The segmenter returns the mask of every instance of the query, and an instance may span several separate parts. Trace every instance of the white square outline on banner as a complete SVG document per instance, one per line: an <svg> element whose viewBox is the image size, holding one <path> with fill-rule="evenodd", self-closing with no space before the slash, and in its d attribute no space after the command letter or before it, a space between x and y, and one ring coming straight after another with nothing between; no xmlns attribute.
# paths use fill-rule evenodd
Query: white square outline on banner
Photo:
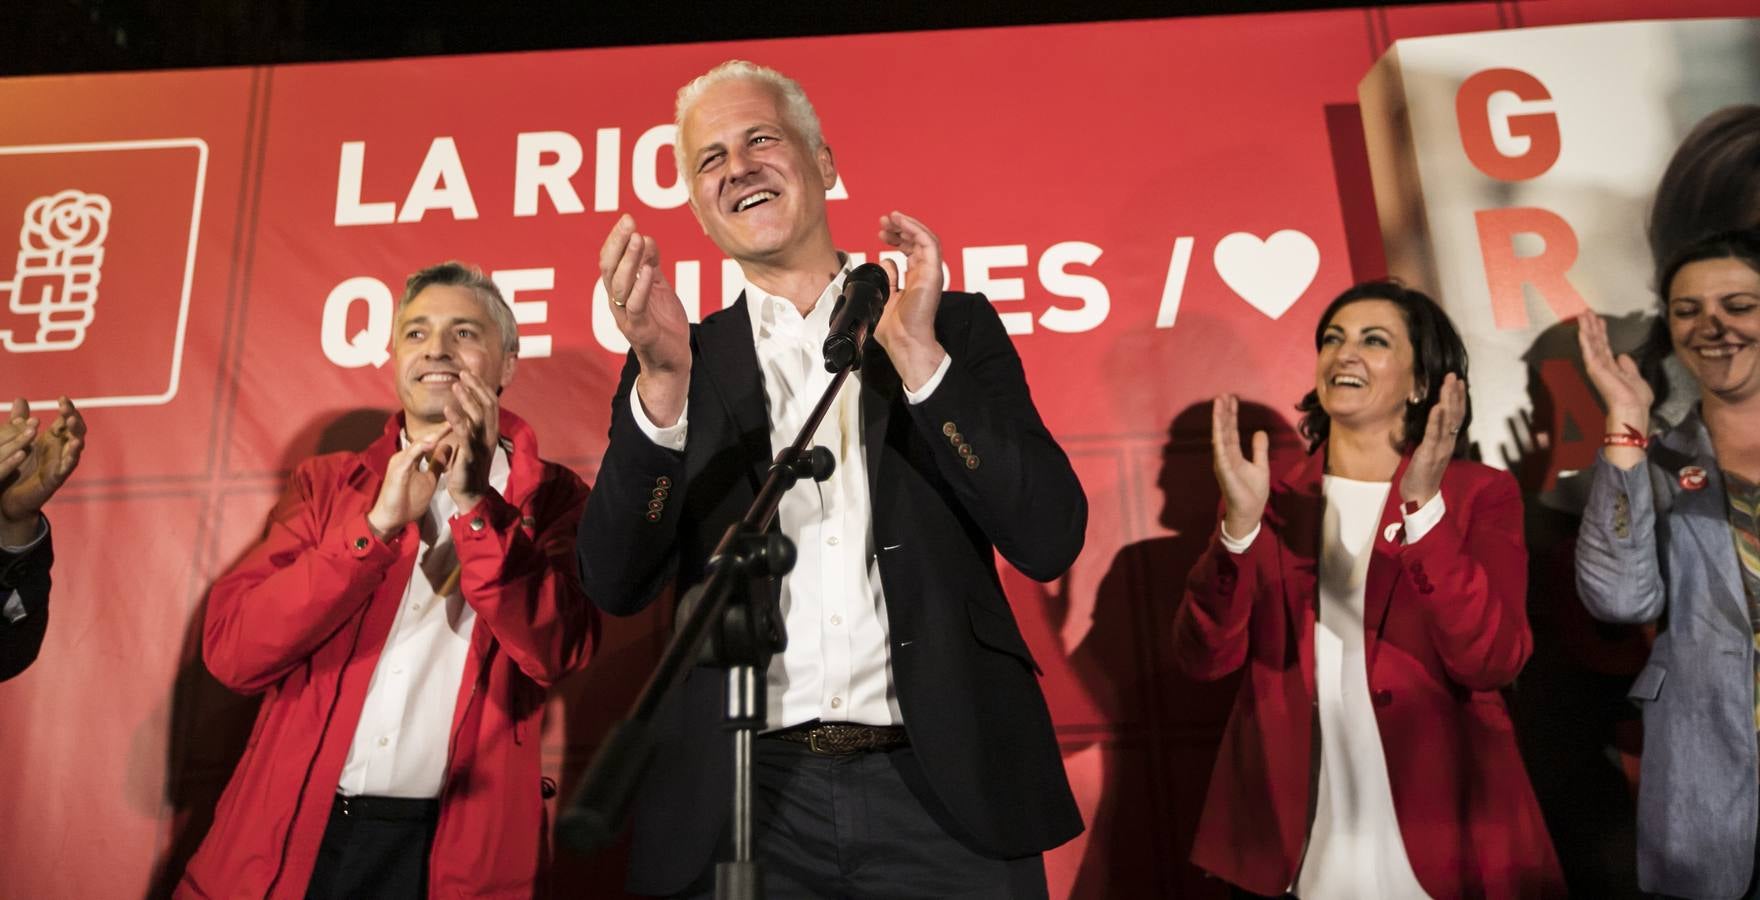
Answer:
<svg viewBox="0 0 1760 900"><path fill-rule="evenodd" d="M205 141L199 138L181 138L59 144L0 146L0 156L38 154L97 152L182 148L195 148L198 152L198 163L180 303L168 384L165 392L155 395L137 395L78 397L70 398L82 408L161 405L169 403L179 391L182 357L186 333L209 150ZM33 408L46 406L52 409L57 402L55 398L29 401Z"/></svg>

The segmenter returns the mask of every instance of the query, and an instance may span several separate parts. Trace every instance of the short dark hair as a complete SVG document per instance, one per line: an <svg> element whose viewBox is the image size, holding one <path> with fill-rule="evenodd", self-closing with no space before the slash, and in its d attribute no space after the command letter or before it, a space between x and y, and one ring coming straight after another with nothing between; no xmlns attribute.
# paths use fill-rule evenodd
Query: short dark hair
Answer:
<svg viewBox="0 0 1760 900"><path fill-rule="evenodd" d="M1468 354L1460 336L1445 312L1431 297L1392 279L1355 284L1333 300L1323 313L1315 330L1315 347L1317 352L1333 319L1342 308L1356 302L1379 300L1392 303L1400 310L1413 345L1413 383L1424 391L1420 402L1407 404L1399 452L1408 452L1422 442L1430 414L1439 399L1445 376L1451 373L1466 383L1468 371ZM1330 434L1330 418L1321 406L1317 391L1311 390L1296 407L1301 416L1299 428L1312 453ZM1468 449L1467 426L1473 421L1470 395L1453 452L1455 458L1465 458Z"/></svg>
<svg viewBox="0 0 1760 900"><path fill-rule="evenodd" d="M1749 227L1712 234L1681 246L1658 268L1657 285L1658 309L1638 355L1640 372L1653 390L1656 404L1661 404L1669 395L1671 388L1662 362L1673 352L1673 340L1668 324L1668 305L1672 283L1683 268L1692 263L1708 260L1736 259L1760 274L1760 228Z"/></svg>
<svg viewBox="0 0 1760 900"><path fill-rule="evenodd" d="M409 276L403 293L396 306L400 310L425 289L434 285L463 287L472 292L483 303L486 313L500 331L503 351L513 356L520 350L516 319L495 282L475 266L454 260L427 267Z"/></svg>

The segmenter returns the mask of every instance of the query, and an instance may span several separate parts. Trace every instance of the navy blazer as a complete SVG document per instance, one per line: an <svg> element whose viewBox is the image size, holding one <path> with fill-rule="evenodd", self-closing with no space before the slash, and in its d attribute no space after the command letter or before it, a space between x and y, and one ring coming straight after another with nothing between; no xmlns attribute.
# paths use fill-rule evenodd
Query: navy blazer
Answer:
<svg viewBox="0 0 1760 900"><path fill-rule="evenodd" d="M0 605L4 605L13 592L17 592L25 609L26 616L16 623L0 612L0 682L9 679L21 673L36 659L46 632L48 617L48 601L51 583L50 570L53 559L51 536L46 532L39 544L19 554L0 549Z"/></svg>
<svg viewBox="0 0 1760 900"><path fill-rule="evenodd" d="M1756 784L1755 651L1748 603L1728 517L1726 491L1708 431L1696 411L1650 444L1646 465L1623 471L1599 456L1578 538L1576 570L1579 593L1592 616L1615 623L1663 622L1647 663L1628 693L1643 709L1644 742L1638 801L1638 871L1640 887L1647 892L1690 897L1739 897L1752 877L1760 787ZM1682 485L1682 469L1702 469L1705 481L1695 490Z"/></svg>
<svg viewBox="0 0 1760 900"><path fill-rule="evenodd" d="M991 304L980 295L947 292L939 304L935 333L952 360L944 379L922 404L907 404L896 372L875 341L864 347L860 401L876 550L890 627L889 650L900 710L934 802L951 816L950 830L996 858L1022 857L1059 845L1082 830L1031 655L1004 595L994 562L997 552L1028 576L1045 582L1066 572L1083 545L1088 505L1068 458L1044 426L1032 401L1018 356ZM632 353L612 402L611 438L583 517L577 547L585 592L606 612L622 615L638 612L675 580L680 591L701 579L709 552L754 498L772 455L765 397L744 296L693 328L687 447L679 453L651 442L633 418L629 397L638 369ZM636 797L629 887L638 893L675 894L708 865L729 817L733 757L722 727L725 673L698 668L688 677L679 700L660 712L656 757Z"/></svg>

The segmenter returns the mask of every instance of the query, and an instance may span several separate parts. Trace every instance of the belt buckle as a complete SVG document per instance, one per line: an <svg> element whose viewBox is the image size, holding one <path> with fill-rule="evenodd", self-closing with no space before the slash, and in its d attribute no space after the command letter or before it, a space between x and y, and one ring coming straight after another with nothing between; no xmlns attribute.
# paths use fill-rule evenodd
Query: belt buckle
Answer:
<svg viewBox="0 0 1760 900"><path fill-rule="evenodd" d="M810 751L817 755L831 756L833 753L820 747L819 740L823 733L819 728L815 728L808 731L808 746Z"/></svg>

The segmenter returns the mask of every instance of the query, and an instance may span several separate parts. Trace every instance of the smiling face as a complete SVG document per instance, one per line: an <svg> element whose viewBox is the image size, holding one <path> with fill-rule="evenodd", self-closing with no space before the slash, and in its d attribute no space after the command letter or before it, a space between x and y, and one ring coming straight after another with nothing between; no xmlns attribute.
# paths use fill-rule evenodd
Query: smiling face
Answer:
<svg viewBox="0 0 1760 900"><path fill-rule="evenodd" d="M763 82L737 77L708 87L684 115L679 133L681 165L685 167L690 186L690 204L704 230L719 248L737 261L786 266L813 253L833 253L824 199L837 177L829 148L815 148L787 122L777 90Z"/></svg>
<svg viewBox="0 0 1760 900"><path fill-rule="evenodd" d="M437 284L426 287L399 308L393 342L397 393L410 425L444 423L444 411L462 371L471 371L494 388L502 388L512 381L517 357L505 350L501 333L483 305L487 302L467 287Z"/></svg>
<svg viewBox="0 0 1760 900"><path fill-rule="evenodd" d="M1738 258L1696 260L1681 267L1670 282L1667 309L1668 326L1675 354L1697 380L1703 391L1729 403L1751 398L1760 388L1760 285L1760 274Z"/></svg>
<svg viewBox="0 0 1760 900"><path fill-rule="evenodd" d="M1402 310L1391 301L1370 299L1347 303L1336 310L1321 337L1316 367L1316 391L1321 407L1335 426L1358 430L1385 429L1397 437L1403 436L1405 407L1416 396L1413 343Z"/></svg>

